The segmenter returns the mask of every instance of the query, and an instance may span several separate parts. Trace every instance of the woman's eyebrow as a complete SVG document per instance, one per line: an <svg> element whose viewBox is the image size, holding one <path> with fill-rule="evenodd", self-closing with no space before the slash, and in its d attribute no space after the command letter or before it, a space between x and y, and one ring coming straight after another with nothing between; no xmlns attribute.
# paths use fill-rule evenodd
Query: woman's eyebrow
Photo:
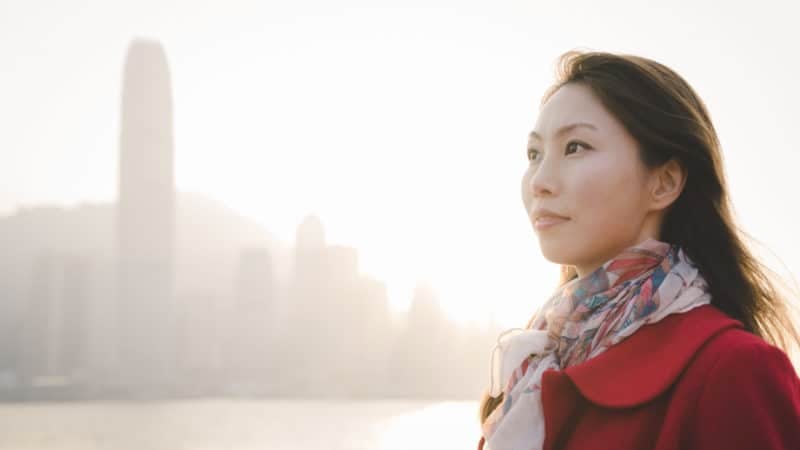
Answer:
<svg viewBox="0 0 800 450"><path fill-rule="evenodd" d="M596 131L597 129L594 125L584 122L575 123L563 126L556 131L555 136L557 137L579 127L586 127ZM532 131L529 136L529 138L541 140L541 135L535 131Z"/></svg>

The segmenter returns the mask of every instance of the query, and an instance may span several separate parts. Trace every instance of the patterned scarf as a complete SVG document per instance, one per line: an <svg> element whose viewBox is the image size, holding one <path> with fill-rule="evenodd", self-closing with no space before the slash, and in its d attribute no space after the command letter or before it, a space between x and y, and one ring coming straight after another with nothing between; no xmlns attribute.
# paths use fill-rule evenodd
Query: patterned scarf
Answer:
<svg viewBox="0 0 800 450"><path fill-rule="evenodd" d="M670 314L682 313L711 302L707 283L689 258L679 246L650 238L641 243L627 248L586 277L574 279L559 287L542 306L524 329L515 328L502 333L492 354L491 395L504 394L504 398L481 425L485 441L484 450L499 450L542 449L545 431L541 399L541 381L543 372L550 369L561 370L588 360L620 342L644 325L657 322Z"/></svg>

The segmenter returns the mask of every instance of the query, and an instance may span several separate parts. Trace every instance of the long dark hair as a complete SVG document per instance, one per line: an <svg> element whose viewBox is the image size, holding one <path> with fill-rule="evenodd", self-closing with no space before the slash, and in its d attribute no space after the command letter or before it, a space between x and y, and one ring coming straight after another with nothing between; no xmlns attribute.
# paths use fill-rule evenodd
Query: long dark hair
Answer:
<svg viewBox="0 0 800 450"><path fill-rule="evenodd" d="M800 345L800 336L791 319L792 305L777 287L778 276L756 259L742 240L756 241L735 225L725 180L719 140L704 103L685 80L671 69L655 61L640 56L572 50L562 55L557 66L557 81L542 97L543 105L557 89L569 83L580 83L590 88L607 110L620 121L639 144L641 161L650 169L657 168L674 157L688 173L683 192L665 213L659 240L680 245L698 267L708 283L714 306L744 325L745 329L787 352L791 344ZM484 392L479 414L481 423L502 400L502 395L493 398ZM560 284L578 277L573 266L562 266Z"/></svg>

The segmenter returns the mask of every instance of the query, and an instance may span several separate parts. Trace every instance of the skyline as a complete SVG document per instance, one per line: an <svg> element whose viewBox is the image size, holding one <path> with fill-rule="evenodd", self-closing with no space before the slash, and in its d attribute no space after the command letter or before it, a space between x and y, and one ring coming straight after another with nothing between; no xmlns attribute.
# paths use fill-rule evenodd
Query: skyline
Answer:
<svg viewBox="0 0 800 450"><path fill-rule="evenodd" d="M194 199L175 193L172 133L172 97L168 58L160 42L136 39L128 46L121 89L123 120L119 144L119 190L117 202L70 209L40 208L0 219L0 240L5 256L0 262L0 296L6 300L1 306L0 401L118 399L145 398L162 400L198 396L287 396L476 398L485 382L481 377L463 377L460 383L444 382L460 373L480 373L497 328L459 328L442 312L436 291L423 283L416 286L410 310L402 317L390 310L385 282L360 273L358 249L327 243L324 223L310 215L297 228L294 243L287 248L225 207L209 208L208 198L198 209Z"/></svg>
<svg viewBox="0 0 800 450"><path fill-rule="evenodd" d="M670 19L651 24L652 8L628 3L629 13L619 17L590 4L572 5L586 13L577 16L557 5L502 2L488 8L475 3L436 2L432 7L309 2L259 7L245 3L197 6L182 2L143 4L87 2L81 6L54 4L36 11L41 2L3 12L0 45L6 67L0 118L10 126L0 136L0 215L24 205L111 202L117 181L114 177L118 132L120 67L127 42L138 35L162 41L171 60L175 96L176 180L178 191L201 192L250 217L287 242L304 216L316 213L325 223L330 242L359 248L365 272L388 282L393 307L404 310L415 282L428 280L437 287L450 316L460 321L484 321L492 311L505 326L522 324L557 280L557 268L543 259L519 198L519 179L525 166L524 140L535 119L537 99L552 78L554 60L560 52L592 42L593 48L638 53L666 62L687 78L707 104L720 136L734 209L744 229L767 245L795 275L800 269L800 237L792 230L790 210L797 192L793 171L800 161L791 133L800 93L788 87L799 63L785 57L799 37L780 2L767 2L759 12L735 5L721 18L711 4L694 3L689 17L678 4L657 13ZM743 22L755 28L758 40L740 30Z"/></svg>

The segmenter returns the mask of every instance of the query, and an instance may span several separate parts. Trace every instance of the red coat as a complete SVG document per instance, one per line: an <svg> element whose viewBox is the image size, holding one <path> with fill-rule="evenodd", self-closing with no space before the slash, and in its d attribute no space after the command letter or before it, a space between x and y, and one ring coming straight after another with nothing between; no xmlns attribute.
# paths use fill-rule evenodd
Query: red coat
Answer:
<svg viewBox="0 0 800 450"><path fill-rule="evenodd" d="M730 318L714 306L706 305L682 314L670 315L657 323L643 327L622 342L590 360L562 371L544 371L542 382L542 399L545 422L544 450L637 450L646 449L661 450L800 449L800 380L785 353L744 330L741 323ZM482 437L477 447L482 450L484 441Z"/></svg>

